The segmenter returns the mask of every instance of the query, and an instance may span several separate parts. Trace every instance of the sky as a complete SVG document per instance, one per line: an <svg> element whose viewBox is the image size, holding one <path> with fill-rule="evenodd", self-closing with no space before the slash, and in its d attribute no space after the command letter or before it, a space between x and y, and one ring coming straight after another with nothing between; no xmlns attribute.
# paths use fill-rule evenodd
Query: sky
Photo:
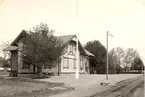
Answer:
<svg viewBox="0 0 145 97"><path fill-rule="evenodd" d="M42 22L48 24L49 28L55 30L55 35L63 35L76 34L78 37L81 43L84 44L92 40L99 40L105 47L106 45L106 32L109 31L113 36L113 38L109 37L109 50L112 48L116 47L129 48L133 48L137 50L140 54L144 61L145 59L145 44L144 46L145 38L145 0L0 0L0 41L13 41L23 29L29 30L31 29L38 24Z"/></svg>

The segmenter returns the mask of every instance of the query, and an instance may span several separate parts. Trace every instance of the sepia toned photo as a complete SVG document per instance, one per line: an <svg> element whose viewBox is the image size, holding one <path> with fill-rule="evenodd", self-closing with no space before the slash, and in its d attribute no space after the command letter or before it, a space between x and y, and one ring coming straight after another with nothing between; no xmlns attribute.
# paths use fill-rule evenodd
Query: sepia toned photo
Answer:
<svg viewBox="0 0 145 97"><path fill-rule="evenodd" d="M145 46L145 0L0 0L0 97L144 97L144 91Z"/></svg>

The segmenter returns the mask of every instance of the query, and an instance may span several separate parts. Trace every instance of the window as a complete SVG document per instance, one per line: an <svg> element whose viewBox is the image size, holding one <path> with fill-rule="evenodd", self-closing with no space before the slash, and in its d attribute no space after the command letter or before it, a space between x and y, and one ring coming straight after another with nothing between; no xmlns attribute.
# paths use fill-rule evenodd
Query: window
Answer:
<svg viewBox="0 0 145 97"><path fill-rule="evenodd" d="M83 68L82 64L83 65L82 63L82 59L80 59L80 70L84 69Z"/></svg>
<svg viewBox="0 0 145 97"><path fill-rule="evenodd" d="M83 61L85 62L85 69L88 73L89 71L89 69L87 61Z"/></svg>
<svg viewBox="0 0 145 97"><path fill-rule="evenodd" d="M73 68L76 69L76 59L73 59Z"/></svg>
<svg viewBox="0 0 145 97"><path fill-rule="evenodd" d="M85 66L85 60L83 60L82 63L82 67L84 70Z"/></svg>
<svg viewBox="0 0 145 97"><path fill-rule="evenodd" d="M74 43L73 50L74 51L76 51L76 45Z"/></svg>
<svg viewBox="0 0 145 97"><path fill-rule="evenodd" d="M69 58L69 67L70 65L72 69L74 64L74 59L73 58Z"/></svg>
<svg viewBox="0 0 145 97"><path fill-rule="evenodd" d="M76 50L76 47L74 43L72 42L70 42L69 47L69 54L74 54Z"/></svg>
<svg viewBox="0 0 145 97"><path fill-rule="evenodd" d="M69 59L64 57L63 60L63 68L67 68L68 70L69 66Z"/></svg>
<svg viewBox="0 0 145 97"><path fill-rule="evenodd" d="M73 53L73 44L71 42L70 47L70 53Z"/></svg>

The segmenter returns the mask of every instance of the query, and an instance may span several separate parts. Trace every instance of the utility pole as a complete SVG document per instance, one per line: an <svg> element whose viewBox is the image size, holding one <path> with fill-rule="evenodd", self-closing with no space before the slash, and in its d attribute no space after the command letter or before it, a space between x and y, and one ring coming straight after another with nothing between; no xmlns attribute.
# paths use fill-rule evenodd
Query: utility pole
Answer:
<svg viewBox="0 0 145 97"><path fill-rule="evenodd" d="M108 58L109 60L108 51L108 36L109 36L113 37L114 36L107 31L106 38L106 47L107 51L106 56L107 54L106 62L107 60L106 65L106 80L108 80L108 68L109 70L108 66L109 68L108 63Z"/></svg>
<svg viewBox="0 0 145 97"><path fill-rule="evenodd" d="M107 32L106 39L106 43L107 53L106 53L107 55L106 62L107 60L106 65L106 80L108 80L108 30Z"/></svg>
<svg viewBox="0 0 145 97"><path fill-rule="evenodd" d="M76 35L76 70L75 79L78 80L79 80L79 63L80 59L79 61L79 55L78 42L78 37ZM76 0L76 22L78 18L78 0Z"/></svg>

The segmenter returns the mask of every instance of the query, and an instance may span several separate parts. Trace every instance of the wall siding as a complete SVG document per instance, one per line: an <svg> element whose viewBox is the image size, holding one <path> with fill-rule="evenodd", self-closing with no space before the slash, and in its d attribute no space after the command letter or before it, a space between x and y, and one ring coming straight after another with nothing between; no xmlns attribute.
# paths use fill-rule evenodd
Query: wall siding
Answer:
<svg viewBox="0 0 145 97"><path fill-rule="evenodd" d="M70 44L71 45L69 42L68 46L63 50L65 50L65 54L62 55L61 58L62 56L61 67L61 73L75 73L76 71L76 69L74 69L74 65L69 63L69 68L64 68L64 60L65 62L64 58L65 58L69 59L67 60L76 59L76 51L73 52L73 54L68 53L70 52L70 46L71 48ZM79 71L82 73L87 73L88 69L87 71L85 67L87 67L84 65L87 65L88 68L89 63L88 65L88 61L87 56L81 55L80 56L80 51L79 54L79 60L82 59L83 56L83 62L80 61L81 64L78 65L81 65L83 64L83 66L82 70ZM79 69L81 69L80 66L79 67ZM76 61L75 64L76 66ZM86 61L86 64L85 63Z"/></svg>
<svg viewBox="0 0 145 97"><path fill-rule="evenodd" d="M19 52L15 51L10 52L12 53L11 57L12 59L11 60L12 64L11 67L12 71L17 71L18 69L18 53Z"/></svg>
<svg viewBox="0 0 145 97"><path fill-rule="evenodd" d="M32 65L29 69L23 68L23 60L22 55L23 45L24 45L22 41L20 40L19 39L18 46L18 73L33 73L33 67Z"/></svg>

